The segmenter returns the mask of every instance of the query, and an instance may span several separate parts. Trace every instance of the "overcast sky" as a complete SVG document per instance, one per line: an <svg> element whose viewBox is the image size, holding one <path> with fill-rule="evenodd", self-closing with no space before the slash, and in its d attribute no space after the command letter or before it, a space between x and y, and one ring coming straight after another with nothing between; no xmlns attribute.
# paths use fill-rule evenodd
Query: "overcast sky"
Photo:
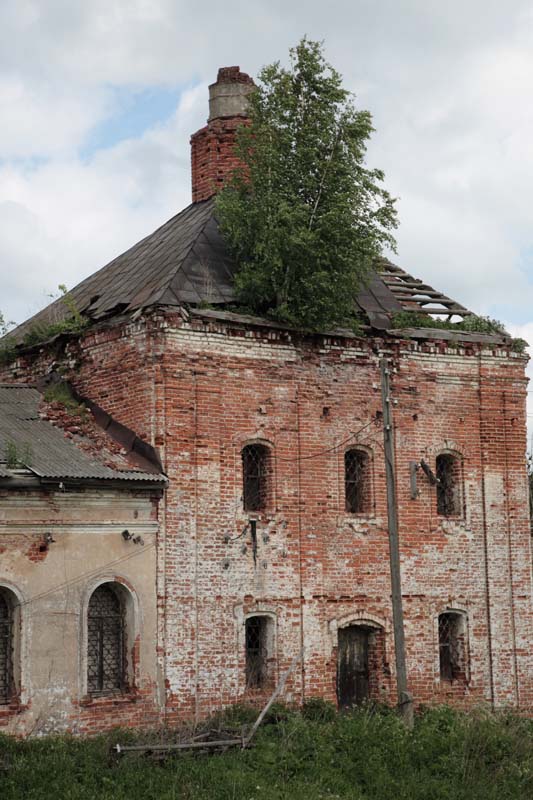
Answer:
<svg viewBox="0 0 533 800"><path fill-rule="evenodd" d="M267 62L287 60L287 51L304 35L325 41L327 59L344 75L345 85L357 95L357 104L372 111L376 130L369 152L369 164L385 169L387 187L399 200L398 263L477 312L505 320L515 332L533 338L533 3L520 0L339 0L324 3L317 0L258 0L192 3L171 0L0 0L0 268L2 279L0 310L18 323L41 307L60 282L71 287L174 214L190 201L189 134L206 123L207 85L215 79L218 66L236 65L253 75Z"/></svg>

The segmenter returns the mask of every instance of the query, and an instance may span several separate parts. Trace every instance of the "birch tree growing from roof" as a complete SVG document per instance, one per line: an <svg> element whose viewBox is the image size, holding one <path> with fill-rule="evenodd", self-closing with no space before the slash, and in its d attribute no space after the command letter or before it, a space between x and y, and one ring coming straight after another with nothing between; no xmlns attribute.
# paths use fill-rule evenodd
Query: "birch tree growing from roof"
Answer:
<svg viewBox="0 0 533 800"><path fill-rule="evenodd" d="M290 53L290 68L284 68L278 62L262 68L249 104L249 122L238 130L236 151L241 163L217 198L217 214L222 233L237 264L236 289L239 303L250 311L310 330L322 330L335 325L353 325L355 314L354 300L376 258L386 246L394 249L393 229L398 225L394 200L383 186L383 171L365 166L366 146L373 129L370 112L356 109L350 92L343 87L341 75L325 61L322 44L304 38Z"/></svg>

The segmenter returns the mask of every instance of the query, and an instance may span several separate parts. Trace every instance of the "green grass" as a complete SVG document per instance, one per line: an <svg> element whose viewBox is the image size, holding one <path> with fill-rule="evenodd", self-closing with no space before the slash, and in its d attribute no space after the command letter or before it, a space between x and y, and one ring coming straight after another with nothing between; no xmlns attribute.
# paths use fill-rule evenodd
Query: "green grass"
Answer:
<svg viewBox="0 0 533 800"><path fill-rule="evenodd" d="M274 721L260 729L254 749L247 751L230 751L221 755L174 756L161 763L127 753L116 766L108 760L109 743L148 739L147 735L120 732L90 739L56 737L19 741L0 736L0 795L3 800L53 798L64 800L247 800L312 800L340 798L350 800L527 800L533 797L533 722L506 715L492 715L482 712L461 715L443 707L418 715L414 732L407 732L393 712L381 711L334 716L316 707L304 715L294 712L277 713ZM9 766L1 772L2 762Z"/></svg>

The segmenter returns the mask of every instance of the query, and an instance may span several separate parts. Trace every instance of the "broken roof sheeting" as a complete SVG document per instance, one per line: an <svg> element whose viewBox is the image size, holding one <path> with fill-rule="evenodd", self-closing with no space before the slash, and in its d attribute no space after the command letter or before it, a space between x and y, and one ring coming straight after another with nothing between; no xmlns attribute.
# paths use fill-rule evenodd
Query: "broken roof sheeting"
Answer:
<svg viewBox="0 0 533 800"><path fill-rule="evenodd" d="M226 248L215 218L215 200L211 199L190 205L159 228L72 289L69 294L79 311L90 318L96 320L151 306L179 306L185 303L219 305L234 301L234 279L235 265ZM466 315L471 312L384 259L379 258L366 286L359 293L356 304L374 328L384 330L390 327L391 316L402 311L415 311L425 313ZM8 337L19 342L33 328L66 318L70 312L63 300L59 299L9 333ZM430 302L441 307L435 309L428 306Z"/></svg>
<svg viewBox="0 0 533 800"><path fill-rule="evenodd" d="M165 482L165 478L160 474L133 470L121 471L110 468L92 458L75 445L73 441L65 437L64 433L46 420L41 419L38 412L40 395L37 390L26 386L0 385L0 463L0 477L8 477L12 474L7 467L7 456L11 448L14 458L37 476L46 480L107 480Z"/></svg>
<svg viewBox="0 0 533 800"><path fill-rule="evenodd" d="M415 278L405 271L386 259L380 259L376 263L376 269L382 282L396 299L401 311L407 311L429 315L444 316L448 317L454 315L465 317L473 314L468 309L422 281Z"/></svg>
<svg viewBox="0 0 533 800"><path fill-rule="evenodd" d="M94 320L154 305L180 305L184 303L228 303L234 298L233 281L234 266L226 251L214 217L214 200L209 200L189 206L158 229L72 289L69 294L80 312ZM66 318L70 312L61 298L10 332L9 337L20 341L31 328Z"/></svg>

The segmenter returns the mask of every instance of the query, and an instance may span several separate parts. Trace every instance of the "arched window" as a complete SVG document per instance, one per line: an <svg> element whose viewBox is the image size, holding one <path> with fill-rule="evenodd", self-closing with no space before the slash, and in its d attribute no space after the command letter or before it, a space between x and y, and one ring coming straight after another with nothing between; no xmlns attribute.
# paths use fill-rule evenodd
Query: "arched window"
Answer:
<svg viewBox="0 0 533 800"><path fill-rule="evenodd" d="M254 615L245 620L245 626L246 688L262 688L269 682L269 669L273 656L273 642L274 638L273 627L273 620L265 615Z"/></svg>
<svg viewBox="0 0 533 800"><path fill-rule="evenodd" d="M104 583L95 589L90 599L88 607L87 649L87 670L88 692L92 694L107 694L126 689L125 636L124 610L120 593L112 583Z"/></svg>
<svg viewBox="0 0 533 800"><path fill-rule="evenodd" d="M461 462L458 456L448 453L444 453L437 456L436 461L437 495L437 511L439 515L446 516L461 516L462 512L462 477Z"/></svg>
<svg viewBox="0 0 533 800"><path fill-rule="evenodd" d="M438 619L439 653L440 679L449 682L465 680L466 676L466 646L465 641L466 633L465 614L448 611L440 614Z"/></svg>
<svg viewBox="0 0 533 800"><path fill-rule="evenodd" d="M348 513L368 513L371 509L371 486L370 457L365 451L357 449L351 449L345 452L344 460L345 472L345 508Z"/></svg>
<svg viewBox="0 0 533 800"><path fill-rule="evenodd" d="M249 444L244 447L242 451L243 479L243 505L245 511L258 511L262 510L266 507L269 487L269 449L265 446L261 444Z"/></svg>
<svg viewBox="0 0 533 800"><path fill-rule="evenodd" d="M0 587L0 704L6 704L10 702L15 691L13 676L13 655L14 645L13 622L13 603L11 597L11 593Z"/></svg>

